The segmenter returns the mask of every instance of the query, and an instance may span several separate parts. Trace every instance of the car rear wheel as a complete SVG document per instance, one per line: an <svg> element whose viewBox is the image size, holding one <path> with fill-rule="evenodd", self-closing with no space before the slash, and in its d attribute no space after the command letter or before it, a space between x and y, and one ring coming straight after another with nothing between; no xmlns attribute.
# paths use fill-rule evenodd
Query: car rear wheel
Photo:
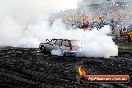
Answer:
<svg viewBox="0 0 132 88"><path fill-rule="evenodd" d="M50 51L46 51L45 47L41 47L40 50L41 53L50 54L52 53Z"/></svg>
<svg viewBox="0 0 132 88"><path fill-rule="evenodd" d="M40 52L44 53L46 51L44 47L42 45L40 48Z"/></svg>

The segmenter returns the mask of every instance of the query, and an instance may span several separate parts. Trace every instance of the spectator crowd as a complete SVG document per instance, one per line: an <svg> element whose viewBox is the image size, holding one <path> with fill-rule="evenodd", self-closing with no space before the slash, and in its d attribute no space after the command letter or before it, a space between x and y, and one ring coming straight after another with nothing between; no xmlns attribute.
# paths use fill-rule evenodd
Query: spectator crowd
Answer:
<svg viewBox="0 0 132 88"><path fill-rule="evenodd" d="M75 9L67 9L63 11L58 11L54 13L51 14L49 18L49 19L51 23L52 26L52 23L56 20L60 18L64 20L63 21L66 25L68 29L70 28L75 29L92 30L95 26L98 29L102 28L105 25L109 25L111 26L112 34L116 34L119 37L121 33L126 32L124 31L128 31L127 28L126 24L130 22L127 22L130 20L131 16L132 15L128 15L129 11L130 10L118 10L112 9L114 8L107 10L109 9L100 9L100 8L89 10L91 9L84 9L79 8ZM132 28L131 26L130 30Z"/></svg>

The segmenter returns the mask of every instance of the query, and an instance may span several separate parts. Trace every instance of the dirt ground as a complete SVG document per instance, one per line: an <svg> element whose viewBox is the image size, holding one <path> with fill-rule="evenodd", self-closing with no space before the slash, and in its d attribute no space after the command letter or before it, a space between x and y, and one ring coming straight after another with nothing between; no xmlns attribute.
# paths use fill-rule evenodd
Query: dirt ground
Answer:
<svg viewBox="0 0 132 88"><path fill-rule="evenodd" d="M101 83L95 84L79 85L77 82L76 76L77 74L76 70L79 65L83 65L86 68L87 74L124 74L122 75L127 74L132 78L132 57L128 55L126 56L117 57L105 58L87 58L67 57L63 57L53 56L48 54L44 54L39 52L38 49L15 48L8 48L0 48L0 88L132 88L132 81L129 82L131 83L125 84L99 84Z"/></svg>

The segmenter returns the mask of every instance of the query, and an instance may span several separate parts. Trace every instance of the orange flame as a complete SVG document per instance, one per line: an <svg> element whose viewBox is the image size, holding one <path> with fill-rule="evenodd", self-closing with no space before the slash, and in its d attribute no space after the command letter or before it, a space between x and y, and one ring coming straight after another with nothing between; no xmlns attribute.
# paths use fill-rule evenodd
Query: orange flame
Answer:
<svg viewBox="0 0 132 88"><path fill-rule="evenodd" d="M86 75L86 73L84 69L83 70L82 66L79 66L78 72L79 70L79 75L82 76Z"/></svg>

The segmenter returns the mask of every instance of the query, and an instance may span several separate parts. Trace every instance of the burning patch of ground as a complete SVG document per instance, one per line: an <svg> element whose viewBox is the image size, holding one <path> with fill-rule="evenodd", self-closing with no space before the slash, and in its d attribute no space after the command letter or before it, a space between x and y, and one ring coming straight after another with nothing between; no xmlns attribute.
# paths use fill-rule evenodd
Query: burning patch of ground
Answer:
<svg viewBox="0 0 132 88"><path fill-rule="evenodd" d="M10 88L57 88L68 88L66 87L74 88L72 87L81 88L85 88L83 87L92 88L112 88L116 87L123 88L127 88L132 87L132 82L131 82L127 84L95 84L79 85L77 82L76 77L76 73L77 75L76 69L80 64L84 66L86 69L88 74L127 74L131 76L132 76L132 58L130 57L113 57L108 59L102 58L84 58L68 57L64 57L52 56L47 54L43 54L38 52L38 49L15 48L0 48L0 87L3 88L7 87Z"/></svg>

